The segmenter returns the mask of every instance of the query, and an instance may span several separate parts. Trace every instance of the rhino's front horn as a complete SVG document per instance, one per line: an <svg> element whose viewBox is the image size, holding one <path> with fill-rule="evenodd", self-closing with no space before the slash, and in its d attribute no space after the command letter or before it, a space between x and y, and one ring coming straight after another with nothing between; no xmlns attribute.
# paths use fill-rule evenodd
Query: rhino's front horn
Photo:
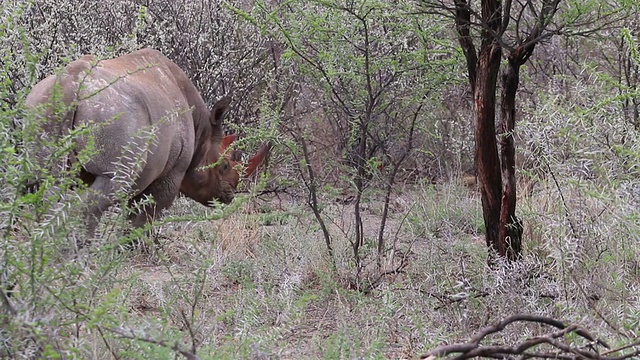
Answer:
<svg viewBox="0 0 640 360"><path fill-rule="evenodd" d="M257 168L264 160L267 156L271 147L271 143L266 143L261 146L259 151L253 156L249 159L246 167L245 176L249 176L254 173Z"/></svg>

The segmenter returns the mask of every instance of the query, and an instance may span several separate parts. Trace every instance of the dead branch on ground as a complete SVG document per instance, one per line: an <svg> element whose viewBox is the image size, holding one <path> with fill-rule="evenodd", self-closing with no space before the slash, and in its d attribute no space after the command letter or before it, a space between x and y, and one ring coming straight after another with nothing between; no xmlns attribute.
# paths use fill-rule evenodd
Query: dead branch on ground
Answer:
<svg viewBox="0 0 640 360"><path fill-rule="evenodd" d="M110 328L106 328L98 327L98 329L107 331L112 333L122 338L143 342L151 344L170 349L179 354L183 356L188 360L199 360L200 358L194 353L190 351L185 350L181 347L179 343L170 343L166 341L153 339L149 338L139 335L132 329Z"/></svg>
<svg viewBox="0 0 640 360"><path fill-rule="evenodd" d="M640 341L615 349L611 350L608 344L594 336L578 324L566 324L562 322L548 317L532 315L514 315L506 318L482 329L466 343L461 343L441 346L421 356L422 359L431 359L442 358L460 360L481 357L504 359L520 358L525 359L561 359L621 360L634 358L640 356ZM528 322L546 325L560 330L533 337L513 346L505 345L492 345L482 346L481 341L487 336L504 330L506 326L516 322ZM575 340L570 341L565 338L568 334L574 334L588 342L579 347ZM542 344L549 345L541 352L533 351L533 348ZM606 351L601 353L597 347L605 347Z"/></svg>

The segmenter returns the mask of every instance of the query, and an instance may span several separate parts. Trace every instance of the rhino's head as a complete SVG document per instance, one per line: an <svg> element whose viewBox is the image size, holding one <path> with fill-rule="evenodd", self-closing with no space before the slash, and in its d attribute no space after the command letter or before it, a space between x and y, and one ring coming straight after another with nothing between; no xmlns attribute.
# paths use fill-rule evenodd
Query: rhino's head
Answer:
<svg viewBox="0 0 640 360"><path fill-rule="evenodd" d="M224 137L221 142L219 149L219 153L221 158L218 165L212 168L213 172L218 172L214 175L220 176L220 193L214 193L213 197L225 203L229 203L233 200L234 194L240 179L241 174L248 177L254 173L257 168L267 155L271 146L267 144L263 144L258 152L247 160L246 164L242 162L242 153L237 150L228 149L232 142L236 140L237 135L233 134Z"/></svg>
<svg viewBox="0 0 640 360"><path fill-rule="evenodd" d="M187 196L207 206L215 200L228 204L233 200L235 191L238 185L241 175L250 176L269 153L270 145L263 144L258 153L251 157L246 163L242 163L240 151L235 150L229 151L229 146L238 136L230 135L221 138L222 127L221 126L224 115L228 109L230 98L223 98L217 102L211 112L210 120L214 128L213 133L203 140L201 151L203 151L199 160L199 166L187 172L181 186L181 192Z"/></svg>

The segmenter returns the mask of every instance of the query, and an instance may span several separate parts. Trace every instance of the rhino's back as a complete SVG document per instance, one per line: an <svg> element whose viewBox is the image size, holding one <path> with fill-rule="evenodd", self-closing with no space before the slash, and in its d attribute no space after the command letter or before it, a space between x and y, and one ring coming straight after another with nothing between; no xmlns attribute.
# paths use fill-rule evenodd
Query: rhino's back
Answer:
<svg viewBox="0 0 640 360"><path fill-rule="evenodd" d="M184 173L190 164L194 149L194 132L193 117L190 102L183 90L182 77L186 77L183 72L176 73L164 56L154 50L144 50L115 59L100 61L79 83L79 96L74 121L74 126L89 125L93 126L93 137L96 149L96 154L91 161L83 165L86 171L96 176L108 174L110 176L123 174L132 176L138 190L142 191L157 178L173 172Z"/></svg>

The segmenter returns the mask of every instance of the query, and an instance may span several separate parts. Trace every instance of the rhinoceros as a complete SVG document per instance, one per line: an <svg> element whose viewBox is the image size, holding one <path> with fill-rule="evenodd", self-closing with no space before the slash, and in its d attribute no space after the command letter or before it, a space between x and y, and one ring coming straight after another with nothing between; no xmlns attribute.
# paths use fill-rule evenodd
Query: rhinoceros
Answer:
<svg viewBox="0 0 640 360"><path fill-rule="evenodd" d="M224 155L227 147L235 138L234 134L223 138L222 121L231 101L229 97L220 98L210 110L196 88L185 73L173 62L156 50L144 49L114 59L97 61L94 56L87 55L68 64L59 74L50 76L35 85L26 100L27 106L44 112L43 138L59 138L80 127L91 126L91 135L77 138L77 145L69 161L79 161L77 155L91 141L93 151L89 160L82 163L79 178L89 186L87 198L87 226L91 237L103 212L116 201L115 196L122 185L122 174L128 174L133 184L129 190L130 203L152 195L155 202L130 217L134 226L142 226L168 208L180 193L204 205L211 205L214 200L231 203L240 178L236 164L237 156ZM264 144L257 154L249 159L245 174L250 175L268 154L269 144ZM47 157L51 150L39 147L37 158ZM63 111L55 102L63 102Z"/></svg>

